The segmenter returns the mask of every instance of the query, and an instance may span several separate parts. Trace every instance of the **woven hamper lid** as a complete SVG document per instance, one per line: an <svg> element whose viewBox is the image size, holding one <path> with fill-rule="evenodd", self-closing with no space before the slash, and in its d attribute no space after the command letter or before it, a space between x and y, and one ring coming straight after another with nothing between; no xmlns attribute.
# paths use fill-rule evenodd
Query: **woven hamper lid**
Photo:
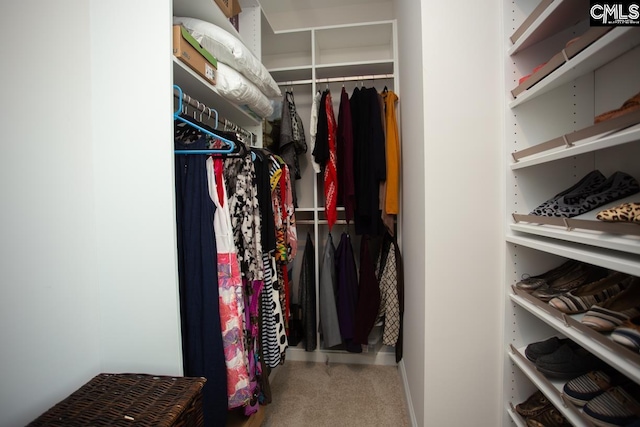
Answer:
<svg viewBox="0 0 640 427"><path fill-rule="evenodd" d="M145 426L153 427L174 426L199 426L203 425L201 401L201 391L207 379L201 378L159 376L141 374L99 374L75 392L32 422L29 426L73 427L78 426Z"/></svg>

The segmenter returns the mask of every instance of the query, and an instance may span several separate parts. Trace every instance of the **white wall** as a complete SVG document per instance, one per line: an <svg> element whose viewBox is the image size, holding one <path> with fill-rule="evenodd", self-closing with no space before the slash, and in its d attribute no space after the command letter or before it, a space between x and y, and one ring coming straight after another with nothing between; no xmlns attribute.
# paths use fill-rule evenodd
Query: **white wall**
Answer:
<svg viewBox="0 0 640 427"><path fill-rule="evenodd" d="M0 325L0 426L24 425L101 371L181 374L173 199L171 129L170 1L109 2L72 0L57 1L31 0L0 5L0 25L4 106L1 114L3 141L0 147L0 185L2 189Z"/></svg>
<svg viewBox="0 0 640 427"><path fill-rule="evenodd" d="M106 371L127 371L175 374L181 373L181 355L174 206L172 121L171 32L171 0L105 1L93 0L91 6L92 94L95 191L98 265L96 278L100 289L102 369Z"/></svg>
<svg viewBox="0 0 640 427"><path fill-rule="evenodd" d="M2 202L0 244L2 249L0 277L0 425L11 427L25 424L97 373L100 365L99 312L97 277L95 218L91 138L89 4L81 0L50 1L30 0L1 3L0 9L0 49L3 63L0 74L3 83L2 140L0 147L0 182Z"/></svg>
<svg viewBox="0 0 640 427"><path fill-rule="evenodd" d="M425 426L497 426L501 417L502 306L503 264L502 221L504 209L502 177L502 161L501 22L501 4L496 0L490 2L464 1L453 4L422 0L422 23L425 144L426 157L425 214L426 269L425 326Z"/></svg>
<svg viewBox="0 0 640 427"><path fill-rule="evenodd" d="M423 52L420 34L422 25L420 12L421 4L412 0L398 0L396 4L396 14L398 25L398 60L402 89L399 95L399 106L402 153L402 182L403 204L401 208L402 240L402 252L405 271L405 294L403 361L411 402L413 422L423 425L424 416L425 376L425 281L426 234L425 223L425 184L426 178L424 133L425 135L424 113Z"/></svg>
<svg viewBox="0 0 640 427"><path fill-rule="evenodd" d="M502 346L502 272L503 258L502 231L503 205L501 167L502 141L500 31L500 6L497 1L485 2L464 1L454 4L422 0L419 5L409 0L398 0L396 7L399 31L403 146L403 253L405 260L405 365L415 418L418 426L497 426L500 422L501 406L500 401Z"/></svg>

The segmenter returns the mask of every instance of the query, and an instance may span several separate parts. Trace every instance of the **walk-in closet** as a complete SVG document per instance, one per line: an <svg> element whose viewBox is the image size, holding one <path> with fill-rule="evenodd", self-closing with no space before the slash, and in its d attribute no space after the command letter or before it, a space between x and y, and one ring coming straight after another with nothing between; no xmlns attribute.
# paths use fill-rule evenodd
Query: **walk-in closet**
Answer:
<svg viewBox="0 0 640 427"><path fill-rule="evenodd" d="M267 426L264 378L273 379L272 407L281 421L289 405L323 405L313 398L326 386L349 394L347 398L297 413L298 425L322 425L322 410L354 419L352 402L385 401L359 419L371 425L454 426L637 425L640 378L640 357L636 346L640 260L637 205L640 200L639 123L640 28L624 1L613 8L581 0L508 0L445 2L402 0L240 0L238 17L230 20L219 7L235 7L227 0L58 1L31 0L0 5L5 100L0 164L3 207L0 309L0 427L27 425L94 380L118 378L171 388L184 385L197 397L205 387L217 390L203 399L208 410L227 411L232 396L236 423ZM362 94L393 94L398 145L397 208L383 218L352 210L343 198L339 129L345 114L343 99ZM231 372L221 356L206 374L196 358L212 315L220 321L216 298L184 284L185 262L193 268L193 248L204 247L238 257L241 274L229 274L229 283L271 296L232 307L235 324L225 330L229 353L239 345L235 333L256 345L237 353L248 368L231 387L211 372ZM379 316L366 317L368 325L354 342L341 336L339 310L326 314L324 301L334 296L324 265L353 257L356 275L384 273L374 255L382 245L402 268L403 289L395 285L402 334L389 333ZM218 44L217 60L203 56L201 73L173 54L174 41L203 36L189 18L214 24L232 36ZM244 186L252 173L262 177L262 188L274 186L278 197L269 198L277 241L256 240L260 188ZM92 405L111 412L125 425L141 423L140 405L118 406L129 393L117 392L107 405ZM353 172L379 179L373 135L353 159ZM390 193L361 190L355 183L350 196L377 211ZM203 200L226 213L216 224L198 221L191 208ZM218 228L227 240L193 240L195 223ZM285 115L293 118L289 140L276 142L272 130ZM381 102L372 108L384 132L394 129ZM201 402L184 394L177 405L187 417ZM366 238L377 226L394 234L385 244ZM277 305L265 338L260 334L260 316ZM207 275L227 270L205 255ZM198 165L199 180L193 180L191 159L212 160ZM599 25L607 13L626 25ZM240 251L228 249L237 237L244 240ZM302 386L296 395L286 388L286 381ZM195 181L203 199L193 198ZM225 346L220 326L218 351ZM355 388L352 375L365 382ZM327 134L334 123L335 140Z"/></svg>

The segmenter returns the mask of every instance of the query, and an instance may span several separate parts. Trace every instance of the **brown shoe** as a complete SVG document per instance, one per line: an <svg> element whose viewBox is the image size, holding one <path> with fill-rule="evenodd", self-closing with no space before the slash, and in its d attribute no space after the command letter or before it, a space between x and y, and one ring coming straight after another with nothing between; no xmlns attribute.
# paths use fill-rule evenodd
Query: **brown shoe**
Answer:
<svg viewBox="0 0 640 427"><path fill-rule="evenodd" d="M598 123L618 117L640 109L640 93L639 93L626 100L620 108L603 113L595 117L594 123Z"/></svg>
<svg viewBox="0 0 640 427"><path fill-rule="evenodd" d="M608 269L587 264L579 264L576 268L572 270L565 275L553 281L547 286L541 286L531 294L542 301L548 301L555 297L571 291L584 285L595 281L605 277L608 273Z"/></svg>
<svg viewBox="0 0 640 427"><path fill-rule="evenodd" d="M538 390L523 402L517 405L515 409L517 413L524 417L532 417L540 414L548 409L554 407L551 403L542 392Z"/></svg>
<svg viewBox="0 0 640 427"><path fill-rule="evenodd" d="M533 417L527 418L527 427L571 427L572 425L555 407L551 406L551 407L547 409L539 414Z"/></svg>

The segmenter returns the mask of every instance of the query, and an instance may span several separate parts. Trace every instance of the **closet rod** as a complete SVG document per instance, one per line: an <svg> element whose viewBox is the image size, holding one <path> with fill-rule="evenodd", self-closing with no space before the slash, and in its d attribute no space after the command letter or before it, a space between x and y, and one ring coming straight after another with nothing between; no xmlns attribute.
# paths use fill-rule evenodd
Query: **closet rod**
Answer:
<svg viewBox="0 0 640 427"><path fill-rule="evenodd" d="M323 78L319 78L315 79L316 83L324 83L339 82L356 81L375 80L386 79L390 79L394 78L394 74L378 74L376 75L366 75L345 77ZM280 86L301 85L310 84L314 82L314 79L307 79L305 80L297 80L280 82L276 83Z"/></svg>
<svg viewBox="0 0 640 427"><path fill-rule="evenodd" d="M251 132L237 125L231 121L219 115L217 110L210 108L203 103L183 92L182 102L195 108L198 113L203 117L209 117L216 120L216 126L219 127L221 126L226 128L228 124L231 126L230 131L236 131L250 139L252 146L257 142L257 136ZM178 95L174 92L174 98L179 99Z"/></svg>

